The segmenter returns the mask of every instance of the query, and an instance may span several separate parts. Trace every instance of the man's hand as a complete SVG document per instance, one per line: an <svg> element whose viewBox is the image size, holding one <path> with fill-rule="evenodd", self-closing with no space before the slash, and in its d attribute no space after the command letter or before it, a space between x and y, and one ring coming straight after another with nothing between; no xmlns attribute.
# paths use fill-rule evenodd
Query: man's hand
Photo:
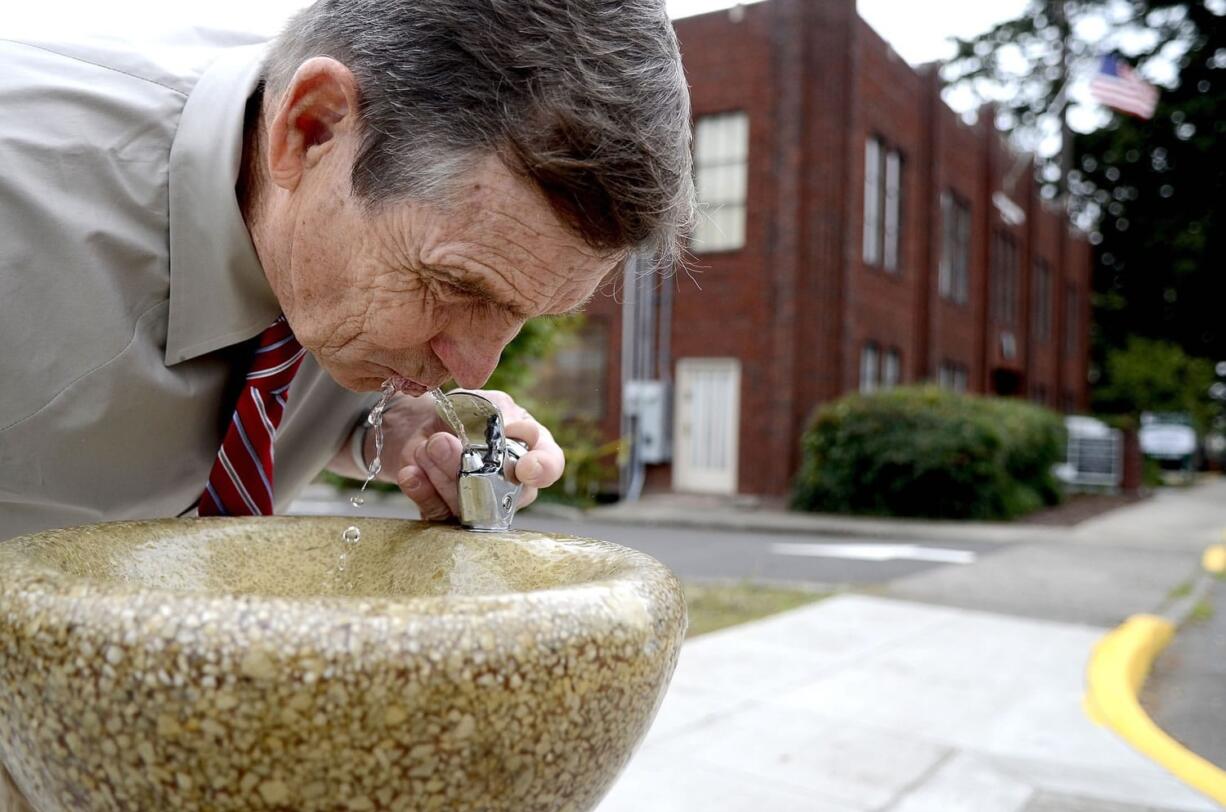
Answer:
<svg viewBox="0 0 1226 812"><path fill-rule="evenodd" d="M426 395L416 398L397 393L393 398L383 418L384 446L381 480L396 483L406 495L418 505L423 519L440 521L459 514L458 481L461 448L460 441L437 415L433 399ZM491 390L470 390L491 400L500 410L504 419L506 436L524 443L530 450L515 464L512 479L523 484L519 500L520 507L534 502L540 488L548 487L560 478L564 468L564 454L549 431L504 392ZM374 459L374 430L367 432L366 460Z"/></svg>

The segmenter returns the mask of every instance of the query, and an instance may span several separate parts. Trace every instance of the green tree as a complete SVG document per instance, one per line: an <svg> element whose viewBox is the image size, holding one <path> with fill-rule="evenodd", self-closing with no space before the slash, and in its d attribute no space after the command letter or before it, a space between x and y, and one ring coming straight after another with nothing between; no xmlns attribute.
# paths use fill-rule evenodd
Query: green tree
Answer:
<svg viewBox="0 0 1226 812"><path fill-rule="evenodd" d="M545 358L578 330L584 324L582 315L537 318L527 321L517 336L504 348L498 365L485 387L507 391L518 399L529 397L532 378L532 370L536 362Z"/></svg>
<svg viewBox="0 0 1226 812"><path fill-rule="evenodd" d="M1205 359L1188 356L1181 348L1173 343L1132 337L1124 348L1111 350L1106 357L1106 382L1094 390L1094 406L1097 411L1109 414L1138 414L1143 411L1160 412L1180 412L1190 414L1196 427L1203 432L1208 428L1217 409L1207 392L1215 380L1214 365Z"/></svg>
<svg viewBox="0 0 1226 812"><path fill-rule="evenodd" d="M1059 135L1065 108L1059 97L1068 77L1083 78L1092 74L1102 53L1120 51L1143 67L1148 61L1177 62L1217 16L1196 0L1031 0L1019 17L1001 22L974 39L955 38L956 54L944 67L943 75L950 86L968 88L980 102L992 102L997 108L997 124L1022 149L1037 151L1044 136ZM1045 196L1054 198L1062 180L1062 155L1058 152L1046 152L1037 156ZM1081 203L1074 188L1074 203Z"/></svg>
<svg viewBox="0 0 1226 812"><path fill-rule="evenodd" d="M1226 252L1221 232L1226 222L1221 190L1226 187L1226 163L1220 154L1226 127L1226 18L1196 7L1198 35L1179 62L1179 85L1164 92L1155 117L1149 121L1118 117L1105 129L1076 137L1078 171L1072 178L1080 196L1092 199L1102 213L1096 230L1095 303L1096 343L1100 360L1109 348L1121 347L1131 335L1174 341L1190 355L1226 360L1226 322L1221 315L1226 296Z"/></svg>
<svg viewBox="0 0 1226 812"><path fill-rule="evenodd" d="M1175 78L1166 82L1154 119L1143 121L1114 113L1104 128L1072 138L1068 182L1071 210L1088 229L1095 248L1094 293L1094 369L1104 387L1112 387L1110 353L1125 348L1131 336L1175 343L1189 356L1226 360L1226 321L1219 314L1226 297L1222 188L1226 188L1220 142L1226 130L1226 5L1195 0L1033 0L1023 14L974 39L958 42L958 55L947 68L947 79L972 89L982 100L998 100L1001 112L997 123L1017 137L1023 146L1034 146L1041 132L1053 132L1053 101L1063 69L1084 81L1101 52L1117 49L1144 74L1165 67ZM1040 170L1050 197L1061 176L1059 155L1043 157ZM1107 32L1092 42L1082 35L1096 27Z"/></svg>

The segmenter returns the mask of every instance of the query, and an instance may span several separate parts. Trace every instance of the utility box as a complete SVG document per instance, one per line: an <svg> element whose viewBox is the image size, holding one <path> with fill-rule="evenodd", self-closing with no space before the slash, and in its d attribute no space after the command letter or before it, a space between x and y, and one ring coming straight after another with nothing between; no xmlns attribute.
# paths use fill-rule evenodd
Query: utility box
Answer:
<svg viewBox="0 0 1226 812"><path fill-rule="evenodd" d="M667 463L671 457L668 428L669 404L669 386L667 382L658 380L630 380L624 384L622 408L631 432L631 438L640 461L649 464Z"/></svg>

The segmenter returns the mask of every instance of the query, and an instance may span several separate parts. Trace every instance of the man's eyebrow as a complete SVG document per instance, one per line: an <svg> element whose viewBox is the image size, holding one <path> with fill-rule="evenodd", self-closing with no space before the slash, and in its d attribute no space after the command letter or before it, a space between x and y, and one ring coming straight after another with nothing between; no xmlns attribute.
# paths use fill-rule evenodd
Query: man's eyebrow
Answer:
<svg viewBox="0 0 1226 812"><path fill-rule="evenodd" d="M528 317L517 304L507 301L496 294L483 279L460 276L446 269L436 267L430 269L433 273L455 287L489 304L504 308L518 317L526 318Z"/></svg>

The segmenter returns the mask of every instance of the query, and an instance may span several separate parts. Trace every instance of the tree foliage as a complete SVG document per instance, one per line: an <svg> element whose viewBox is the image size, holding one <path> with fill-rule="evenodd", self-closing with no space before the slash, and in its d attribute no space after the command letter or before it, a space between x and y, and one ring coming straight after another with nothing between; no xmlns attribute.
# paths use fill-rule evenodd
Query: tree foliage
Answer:
<svg viewBox="0 0 1226 812"><path fill-rule="evenodd" d="M1175 399L1163 371L1141 376L1138 368L1148 363L1167 363L1198 377L1206 366L1195 359L1226 360L1226 321L1220 314L1226 300L1222 189L1226 187L1220 143L1226 131L1226 2L1208 0L1033 0L1023 14L971 40L958 42L958 55L946 71L948 79L974 89L979 98L1001 100L998 124L1033 146L1040 131L1051 132L1051 106L1064 58L1074 79L1087 80L1100 54L1114 50L1128 58L1142 75L1169 74L1154 119L1145 121L1115 113L1096 131L1074 136L1069 177L1070 210L1089 231L1095 249L1093 350L1100 390L1094 401L1101 409L1132 409ZM1058 156L1047 156L1040 165L1045 182L1059 179ZM1210 407L1204 389L1188 390L1188 397L1200 398L1200 411ZM1097 20L1100 37L1086 37Z"/></svg>
<svg viewBox="0 0 1226 812"><path fill-rule="evenodd" d="M997 107L997 125L1011 135L1019 147L1036 152L1044 136L1058 136L1061 128L1056 102L1066 76L1081 80L1093 73L1101 54L1118 50L1145 69L1147 61L1178 62L1216 16L1195 0L1031 0L1020 16L1000 23L974 39L955 39L956 54L946 65L943 73L949 85L967 87L980 102L993 102ZM1059 152L1048 152L1038 155L1045 196L1054 198L1062 169Z"/></svg>
<svg viewBox="0 0 1226 812"><path fill-rule="evenodd" d="M532 319L526 322L517 336L504 348L498 365L484 388L505 390L520 400L524 398L531 386L533 368L538 361L545 358L568 337L573 335L582 325L582 315L546 317Z"/></svg>
<svg viewBox="0 0 1226 812"><path fill-rule="evenodd" d="M1222 235L1226 222L1222 193L1226 180L1220 144L1226 131L1226 18L1197 7L1199 34L1181 61L1178 86L1165 91L1155 116L1151 121L1117 118L1105 129L1076 137L1077 173L1071 177L1080 196L1093 199L1101 214L1092 240L1097 243L1094 287L1096 340L1100 361L1109 348L1122 347L1131 335L1173 341L1191 355L1226 360L1226 322L1221 315L1226 296L1226 257Z"/></svg>
<svg viewBox="0 0 1226 812"><path fill-rule="evenodd" d="M1098 411L1110 414L1136 414L1144 411L1157 412L1177 412L1189 414L1199 430L1207 430L1217 410L1206 395L1215 380L1213 364L1206 360L1189 356L1178 346L1172 343L1132 337L1124 348L1109 350L1106 359L1106 382L1094 391L1094 405Z"/></svg>

